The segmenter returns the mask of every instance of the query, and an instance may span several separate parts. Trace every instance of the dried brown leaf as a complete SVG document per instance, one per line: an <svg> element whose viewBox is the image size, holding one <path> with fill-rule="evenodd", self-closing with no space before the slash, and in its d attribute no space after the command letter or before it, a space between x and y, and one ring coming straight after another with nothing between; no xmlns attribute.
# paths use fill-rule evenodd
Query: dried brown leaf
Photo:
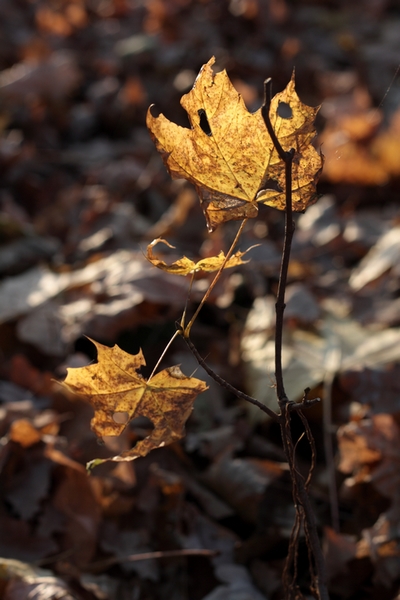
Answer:
<svg viewBox="0 0 400 600"><path fill-rule="evenodd" d="M63 384L72 391L87 398L96 411L91 423L93 431L99 436L119 436L131 420L139 416L144 416L150 419L155 427L152 433L133 448L109 459L115 461L133 460L139 456L144 456L152 450L169 444L181 438L184 433L184 425L192 410L193 403L197 395L207 389L207 385L198 379L185 376L178 366L170 367L156 374L148 381L137 372L145 363L142 351L135 355L127 354L116 345L110 348L92 340L98 351L98 363L80 368L69 368L66 379ZM96 460L89 464L93 466L104 461Z"/></svg>
<svg viewBox="0 0 400 600"><path fill-rule="evenodd" d="M254 113L248 112L241 96L234 88L225 71L215 74L211 68L215 61L214 56L202 68L190 92L182 97L181 103L189 115L191 129L178 126L161 115L154 117L149 109L147 116L147 125L158 149L172 177L187 179L196 186L207 222L208 227L211 231L223 222L257 216L259 202L285 210L285 170L266 128L260 109ZM322 168L322 158L310 143L315 135L314 120L319 109L305 106L296 95L293 76L286 89L271 100L270 119L275 132L284 150L295 149L292 171L292 198L293 210L302 211L316 200L315 185ZM280 116L282 106L290 112L287 118Z"/></svg>
<svg viewBox="0 0 400 600"><path fill-rule="evenodd" d="M146 258L156 267L170 273L184 276L198 271L213 272L219 270L225 261L225 255L222 251L216 256L208 257L197 262L196 263L185 256L169 265L164 261L156 257L153 253L153 247L161 242L171 248L175 248L165 240L161 238L157 238L150 243L147 248ZM224 268L231 268L248 262L241 259L248 250L244 252L237 251L226 263Z"/></svg>

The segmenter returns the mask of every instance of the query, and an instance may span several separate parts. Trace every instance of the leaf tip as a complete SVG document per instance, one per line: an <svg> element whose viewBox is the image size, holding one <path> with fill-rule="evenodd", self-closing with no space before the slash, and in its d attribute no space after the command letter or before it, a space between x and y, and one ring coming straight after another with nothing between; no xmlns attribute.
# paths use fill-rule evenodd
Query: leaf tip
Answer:
<svg viewBox="0 0 400 600"><path fill-rule="evenodd" d="M152 118L155 119L159 117L161 113L154 103L148 107L147 116Z"/></svg>
<svg viewBox="0 0 400 600"><path fill-rule="evenodd" d="M90 475L92 470L97 466L106 462L107 462L107 459L94 459L86 463L86 470L89 475Z"/></svg>

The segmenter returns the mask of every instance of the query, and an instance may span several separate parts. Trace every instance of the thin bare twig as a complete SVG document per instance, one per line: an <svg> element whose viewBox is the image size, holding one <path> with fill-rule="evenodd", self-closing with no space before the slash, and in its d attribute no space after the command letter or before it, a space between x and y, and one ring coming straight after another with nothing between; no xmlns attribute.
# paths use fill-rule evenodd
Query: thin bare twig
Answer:
<svg viewBox="0 0 400 600"><path fill-rule="evenodd" d="M288 463L292 481L294 502L296 507L297 516L291 540L293 544L290 548L288 562L294 561L294 568L296 573L296 557L298 537L296 533L300 524L303 523L308 547L312 551L316 574L314 575L313 566L310 562L310 570L312 577L312 586L318 595L319 600L329 600L326 580L325 565L317 530L317 525L307 489L315 461L315 449L310 428L301 410L306 406L306 393L302 403L298 404L290 402L286 394L284 386L282 364L283 319L285 307L285 294L292 241L295 228L293 220L292 201L292 166L295 150L285 151L281 145L273 128L270 118L271 96L271 78L264 82L264 102L261 111L265 124L275 148L285 167L285 199L286 203L285 220L285 234L276 304L275 363L275 371L278 401L280 409L279 416L283 446ZM312 451L312 459L310 471L306 481L296 468L295 455L290 426L290 409L295 407L299 411ZM293 582L288 580L288 563L285 568L286 578L284 582L287 591L293 595Z"/></svg>
<svg viewBox="0 0 400 600"><path fill-rule="evenodd" d="M279 403L288 401L284 387L282 365L282 347L283 325L283 318L285 307L285 295L292 240L295 228L292 215L292 164L295 150L293 148L288 151L283 149L272 126L269 113L271 104L271 89L272 81L269 77L264 83L264 102L261 111L265 124L276 150L279 156L284 163L285 167L285 198L286 202L285 231L284 241L276 304L275 358L275 373L277 389L277 394Z"/></svg>
<svg viewBox="0 0 400 600"><path fill-rule="evenodd" d="M152 559L160 559L193 556L207 556L211 557L219 555L217 550L201 549L176 549L178 550L158 551L134 554L125 556L117 556L108 558L91 563L88 567L90 569L105 569L115 564L126 562L135 562Z"/></svg>
<svg viewBox="0 0 400 600"><path fill-rule="evenodd" d="M182 329L180 331L184 340L199 363L204 369L219 385L235 395L235 396L248 402L256 406L274 420L279 422L279 418L277 414L266 406L254 398L237 389L212 370L201 356L192 342Z"/></svg>
<svg viewBox="0 0 400 600"><path fill-rule="evenodd" d="M215 286L219 280L226 265L228 261L232 255L234 249L239 239L241 234L248 219L246 217L242 222L230 247L221 266L215 276L191 319L189 323L184 327L185 331L185 335L189 336L191 328L200 311L210 295Z"/></svg>
<svg viewBox="0 0 400 600"><path fill-rule="evenodd" d="M152 371L147 381L148 385L158 367L175 338L180 334L177 330L167 344Z"/></svg>
<svg viewBox="0 0 400 600"><path fill-rule="evenodd" d="M307 491L316 465L316 452L315 441L310 428L309 424L302 411L299 411L299 415L304 427L311 450L311 462L307 478L305 482L305 487ZM304 406L308 401L307 396L310 390L308 387L304 392L302 403Z"/></svg>

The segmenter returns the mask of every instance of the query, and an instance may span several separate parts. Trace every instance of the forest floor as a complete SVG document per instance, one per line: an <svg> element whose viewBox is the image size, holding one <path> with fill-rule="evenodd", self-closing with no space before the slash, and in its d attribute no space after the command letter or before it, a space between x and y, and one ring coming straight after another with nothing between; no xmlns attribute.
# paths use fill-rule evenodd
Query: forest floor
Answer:
<svg viewBox="0 0 400 600"><path fill-rule="evenodd" d="M86 475L85 462L117 455L148 435L152 425L144 418L135 419L121 436L99 442L90 427L93 408L60 386L68 367L81 367L97 359L88 337L135 354L142 348L147 364L141 373L148 377L176 328L186 302L189 280L157 270L145 258L146 245L161 236L176 247L167 260L185 255L196 260L227 251L239 224L231 222L209 235L194 187L181 180L171 180L144 125L149 104L178 124L189 126L179 98L190 90L201 66L215 55L217 70L225 69L251 112L261 107L264 79L272 76L274 93L284 89L295 67L296 88L303 103L320 107L316 144L326 156L318 202L297 218L285 313L284 376L289 398L298 401L307 387L323 401L306 413L316 441L317 463L310 491L325 554L331 600L391 600L400 598L400 202L400 4L394 0L295 2L281 0L3 0L0 8L0 597L5 600L65 598L83 600L276 600L282 597L282 572L294 515L290 481L277 426L221 388L201 369L182 340L175 340L159 368L179 364L184 374L206 380L210 388L197 398L183 440L131 462L105 463ZM246 226L239 249L251 247L249 263L225 272L193 327L192 339L211 367L226 380L276 410L273 355L275 297L283 239L284 213L265 206ZM305 598L310 598L307 550L301 541L297 579ZM294 424L299 464L307 470L311 456L299 422ZM191 315L211 278L197 278L187 307Z"/></svg>

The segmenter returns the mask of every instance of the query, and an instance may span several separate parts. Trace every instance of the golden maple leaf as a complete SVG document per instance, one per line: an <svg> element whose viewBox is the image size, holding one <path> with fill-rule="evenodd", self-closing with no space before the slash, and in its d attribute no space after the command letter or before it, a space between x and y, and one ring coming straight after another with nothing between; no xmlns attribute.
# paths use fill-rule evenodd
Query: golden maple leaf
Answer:
<svg viewBox="0 0 400 600"><path fill-rule="evenodd" d="M142 352L131 356L116 345L111 348L91 340L97 348L98 363L83 367L67 369L67 377L62 384L76 394L86 397L95 409L95 414L91 422L91 427L97 436L119 436L131 420L139 416L144 416L150 419L154 426L152 433L129 450L106 460L121 461L129 461L147 454L152 450L169 444L183 437L185 423L192 410L193 403L198 394L207 389L207 385L198 379L185 376L178 366L170 367L156 374L148 382L136 371L146 364ZM103 460L97 459L88 465L100 464Z"/></svg>
<svg viewBox="0 0 400 600"><path fill-rule="evenodd" d="M172 177L187 179L195 185L198 192L209 230L214 230L219 224L231 220L238 220L258 215L258 202L285 210L285 171L284 162L280 159L265 125L260 109L253 114L248 111L241 96L232 85L225 70L215 74L211 68L215 61L214 57L202 67L191 91L182 97L181 103L189 115L191 129L179 126L166 119L163 114L154 118L149 107L146 122L152 137ZM271 100L269 117L274 130L280 143L285 151L295 149L292 170L292 203L294 211L302 211L317 199L315 186L322 168L322 158L310 144L315 136L314 122L318 109L306 106L300 100L295 91L294 76L285 89ZM287 117L280 116L283 107L288 113Z"/></svg>
<svg viewBox="0 0 400 600"><path fill-rule="evenodd" d="M153 253L153 249L156 244L162 243L171 248L175 248L165 240L161 238L157 238L150 243L147 248L146 258L156 267L169 273L185 276L198 271L213 272L219 270L222 266L225 260L225 255L222 251L216 256L208 257L197 262L196 263L185 256L169 265L164 261L156 257ZM224 267L225 268L231 268L242 264L246 264L249 261L243 261L242 258L251 248L243 252L239 251L229 258Z"/></svg>

